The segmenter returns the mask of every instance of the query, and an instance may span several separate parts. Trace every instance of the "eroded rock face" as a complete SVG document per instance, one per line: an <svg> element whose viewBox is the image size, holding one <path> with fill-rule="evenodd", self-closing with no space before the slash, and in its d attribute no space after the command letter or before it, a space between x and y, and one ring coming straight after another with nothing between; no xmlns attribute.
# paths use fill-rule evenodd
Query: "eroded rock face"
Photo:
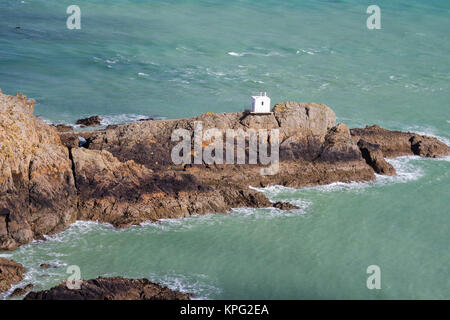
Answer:
<svg viewBox="0 0 450 320"><path fill-rule="evenodd" d="M282 131L281 135L283 139L290 136L302 135L303 136L322 136L326 134L328 130L335 125L336 118L334 113L330 108L323 104L309 103L285 102L274 105L273 112L275 117Z"/></svg>
<svg viewBox="0 0 450 320"><path fill-rule="evenodd" d="M421 136L415 133L410 139L412 152L416 155L435 158L445 156L450 154L450 147L441 142L437 139L433 137Z"/></svg>
<svg viewBox="0 0 450 320"><path fill-rule="evenodd" d="M396 171L394 167L387 162L384 158L383 154L379 145L370 143L362 139L359 139L358 146L360 149L363 157L369 165L373 168L375 172L384 175L396 175Z"/></svg>
<svg viewBox="0 0 450 320"><path fill-rule="evenodd" d="M370 143L379 145L384 156L389 157L395 157L409 155L417 155L427 157L442 157L450 154L450 147L444 143L433 137L422 136L415 133L386 130L376 125L371 126L367 126L364 128L359 128L351 129L351 134L356 143L361 139L363 139Z"/></svg>
<svg viewBox="0 0 450 320"><path fill-rule="evenodd" d="M24 267L20 264L14 261L8 260L4 258L0 258L0 292L4 292L10 289L12 284L14 284L23 280L23 275L25 271Z"/></svg>
<svg viewBox="0 0 450 320"><path fill-rule="evenodd" d="M200 182L195 175L185 172L175 172L169 171L156 173L142 165L137 164L132 160L121 162L107 151L89 150L81 148L71 150L73 160L77 187L79 191L79 219L108 222L118 227L123 227L149 220L155 220L163 218L175 218L186 217L193 214L202 214L214 212L229 212L233 206L267 207L271 205L263 194L250 190L241 191L228 190L221 193L216 189Z"/></svg>
<svg viewBox="0 0 450 320"><path fill-rule="evenodd" d="M29 292L23 300L189 300L192 296L191 294L183 293L169 289L158 284L155 284L146 279L128 279L120 277L107 278L99 277L100 278L83 281L79 290L69 290L64 282L57 286L48 290L37 292Z"/></svg>
<svg viewBox="0 0 450 320"><path fill-rule="evenodd" d="M28 243L34 238L46 234L58 232L72 223L76 217L76 191L67 148L62 145L55 129L34 117L33 112L34 101L20 94L13 96L4 95L0 93L0 250L11 250L22 244Z"/></svg>

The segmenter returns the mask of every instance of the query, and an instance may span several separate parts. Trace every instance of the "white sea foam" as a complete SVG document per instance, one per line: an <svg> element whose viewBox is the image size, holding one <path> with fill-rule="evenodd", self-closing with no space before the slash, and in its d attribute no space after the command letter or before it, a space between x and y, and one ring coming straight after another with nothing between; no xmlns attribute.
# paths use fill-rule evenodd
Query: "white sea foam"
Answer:
<svg viewBox="0 0 450 320"><path fill-rule="evenodd" d="M107 115L101 116L102 120L101 119L101 124L104 125L121 124L139 121L145 119L149 118L149 116L142 115L138 114L132 114L127 114Z"/></svg>
<svg viewBox="0 0 450 320"><path fill-rule="evenodd" d="M245 53L240 53L232 52L228 52L228 54L232 56L236 56L241 57L245 55Z"/></svg>
<svg viewBox="0 0 450 320"><path fill-rule="evenodd" d="M194 293L195 297L193 298L197 300L202 300L210 298L212 296L216 296L221 293L221 289L209 283L211 282L206 275L200 274L193 274L187 275L176 273L169 273L164 275L158 274L151 274L146 277L151 281L158 283L171 289L179 291L185 293Z"/></svg>
<svg viewBox="0 0 450 320"><path fill-rule="evenodd" d="M246 55L259 56L267 57L278 56L282 56L282 54L276 51L271 51L266 53L256 52L244 52L240 53L234 52L228 52L228 55L239 57L246 56Z"/></svg>
<svg viewBox="0 0 450 320"><path fill-rule="evenodd" d="M312 50L308 50L300 49L301 50L297 50L296 53L297 54L302 54L315 55L315 54Z"/></svg>
<svg viewBox="0 0 450 320"><path fill-rule="evenodd" d="M365 182L357 182L355 181L347 183L343 182L335 182L330 184L306 187L297 189L277 185L264 188L258 188L250 187L253 189L265 193L270 199L281 196L287 197L289 202L296 205L302 204L302 200L297 200L302 198L302 191L310 191L331 192L342 191L359 192L371 187L379 187L385 185L396 183L404 183L416 180L420 178L424 175L423 171L419 165L414 161L426 161L431 159L422 158L418 156L406 156L392 159L385 159L397 170L397 176L392 176L376 175L375 181ZM308 202L305 202L304 210L309 206ZM440 158L445 159L450 158L450 157ZM298 203L295 201L301 201Z"/></svg>
<svg viewBox="0 0 450 320"><path fill-rule="evenodd" d="M420 135L428 136L436 138L447 145L450 146L450 139L447 138L436 134L436 129L431 127L411 126L405 128L406 131L408 131L419 134Z"/></svg>

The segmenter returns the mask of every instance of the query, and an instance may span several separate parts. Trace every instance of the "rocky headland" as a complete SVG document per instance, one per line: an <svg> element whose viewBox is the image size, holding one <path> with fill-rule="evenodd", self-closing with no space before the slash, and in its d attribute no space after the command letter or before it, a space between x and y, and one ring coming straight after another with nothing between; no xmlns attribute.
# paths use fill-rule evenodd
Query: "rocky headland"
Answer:
<svg viewBox="0 0 450 320"><path fill-rule="evenodd" d="M281 209L294 209L291 204L271 203L264 194L249 188L276 185L299 187L337 182L368 181L375 179L375 173L394 175L396 170L383 158L407 155L418 155L426 157L438 157L450 154L450 148L435 138L409 133L382 129L377 126L349 130L345 124L336 124L334 111L321 104L288 102L275 105L272 114L258 115L239 113L202 114L195 118L171 120L151 120L111 126L100 130L73 132L62 132L33 116L34 101L22 95L11 96L0 94L0 250L12 250L35 239L62 231L78 219L112 223L115 227L124 227L150 220L185 217L196 214L225 213L236 207L275 207ZM228 129L240 130L278 129L280 138L279 171L273 175L261 175L260 170L263 166L250 164L232 165L201 164L175 165L171 160L171 151L176 143L170 138L175 129L193 130L195 121L202 121L204 129L215 128L224 132Z"/></svg>

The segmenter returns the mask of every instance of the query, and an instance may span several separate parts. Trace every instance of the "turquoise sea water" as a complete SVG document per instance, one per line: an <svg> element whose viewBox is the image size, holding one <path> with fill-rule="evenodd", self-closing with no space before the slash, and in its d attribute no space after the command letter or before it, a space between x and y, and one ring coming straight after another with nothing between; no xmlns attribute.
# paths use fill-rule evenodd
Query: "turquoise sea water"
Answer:
<svg viewBox="0 0 450 320"><path fill-rule="evenodd" d="M232 112L248 108L250 95L262 89L269 93L273 101L313 101L327 104L335 110L339 121L353 127L376 123L386 128L408 130L438 136L448 144L450 139L450 40L450 2L438 0L359 1L355 0L253 1L136 1L77 1L82 13L81 30L67 30L66 9L74 1L57 0L0 0L0 88L9 95L20 91L38 101L34 113L53 123L73 123L80 117L96 114L103 115L105 123L117 123L149 115L170 118L188 117L204 112ZM274 187L264 190L274 201L280 199L298 204L301 209L288 212L241 208L230 215L210 215L116 230L107 225L81 222L45 242L37 242L3 255L23 263L28 270L26 282L34 282L38 289L51 287L67 277L67 265L79 265L83 278L113 275L147 278L195 294L200 298L286 298L290 299L335 298L377 299L450 298L450 217L450 164L448 158L435 160L406 157L390 160L400 174L395 178L379 177L372 183L337 184L296 190ZM382 30L371 31L366 28L366 8L373 3L379 5L382 13ZM381 267L382 290L368 290L366 269L370 264ZM38 265L44 262L54 263L58 268L43 270Z"/></svg>

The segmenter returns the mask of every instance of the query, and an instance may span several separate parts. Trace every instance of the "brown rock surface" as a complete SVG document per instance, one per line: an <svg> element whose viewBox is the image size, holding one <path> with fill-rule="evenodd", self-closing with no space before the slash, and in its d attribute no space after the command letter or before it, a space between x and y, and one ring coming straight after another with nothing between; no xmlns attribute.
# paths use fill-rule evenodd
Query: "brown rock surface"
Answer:
<svg viewBox="0 0 450 320"><path fill-rule="evenodd" d="M81 127L87 127L96 126L100 126L102 118L100 116L96 115L90 117L77 120L76 123L77 125L81 125Z"/></svg>
<svg viewBox="0 0 450 320"><path fill-rule="evenodd" d="M23 279L23 275L25 271L24 267L20 264L14 261L5 259L6 258L0 258L0 292L4 292L10 289L12 284L19 282Z"/></svg>
<svg viewBox="0 0 450 320"><path fill-rule="evenodd" d="M100 278L83 281L79 290L73 289L68 289L64 282L48 290L37 292L30 292L23 300L189 300L192 295L175 291L157 284L152 283L146 279L128 279L120 277L105 278L99 277Z"/></svg>
<svg viewBox="0 0 450 320"><path fill-rule="evenodd" d="M356 143L361 139L361 138L370 143L379 145L384 156L388 158L409 155L416 155L435 158L445 156L450 154L450 147L436 138L424 136L414 133L387 130L375 125L371 126L367 126L364 128L359 128L351 129L351 134Z"/></svg>
<svg viewBox="0 0 450 320"><path fill-rule="evenodd" d="M74 129L73 126L61 124L56 124L58 125L53 125L59 133L60 132L65 132L72 131Z"/></svg>
<svg viewBox="0 0 450 320"><path fill-rule="evenodd" d="M59 137L55 129L33 116L33 110L34 100L30 100L20 94L16 96L8 96L0 93L0 250L11 250L18 246L29 242L35 237L60 231L76 220L76 191L67 148L61 145Z"/></svg>
<svg viewBox="0 0 450 320"><path fill-rule="evenodd" d="M277 202L273 204L273 207L282 210L288 210L299 209L299 207L295 205L289 203L281 202Z"/></svg>
<svg viewBox="0 0 450 320"><path fill-rule="evenodd" d="M23 288L17 288L8 296L11 297L16 297L25 295L25 294L33 288L33 286L32 284L28 284Z"/></svg>
<svg viewBox="0 0 450 320"><path fill-rule="evenodd" d="M385 175L396 175L396 171L394 167L387 162L384 158L383 154L379 145L370 143L362 139L359 139L358 146L360 149L363 157L366 161L374 170L377 173Z"/></svg>

